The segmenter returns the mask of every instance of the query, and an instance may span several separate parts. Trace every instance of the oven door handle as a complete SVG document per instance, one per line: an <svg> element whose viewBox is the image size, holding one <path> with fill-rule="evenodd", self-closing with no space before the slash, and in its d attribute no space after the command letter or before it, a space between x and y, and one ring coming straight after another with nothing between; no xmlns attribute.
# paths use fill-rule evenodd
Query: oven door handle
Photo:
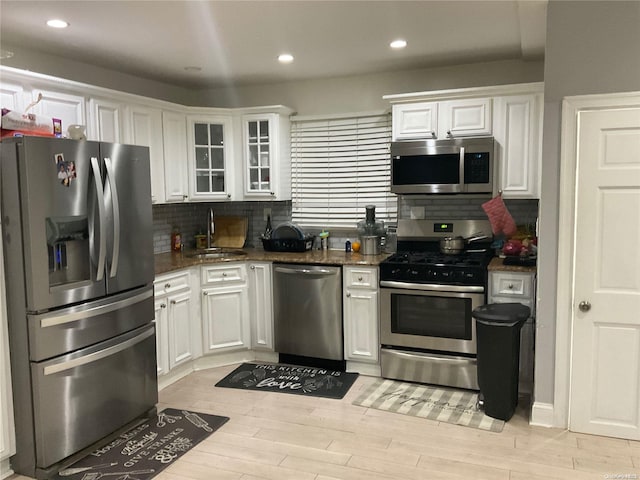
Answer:
<svg viewBox="0 0 640 480"><path fill-rule="evenodd" d="M425 291L442 292L465 293L484 293L486 289L482 286L465 286L441 284L419 284L391 281L380 281L380 287Z"/></svg>

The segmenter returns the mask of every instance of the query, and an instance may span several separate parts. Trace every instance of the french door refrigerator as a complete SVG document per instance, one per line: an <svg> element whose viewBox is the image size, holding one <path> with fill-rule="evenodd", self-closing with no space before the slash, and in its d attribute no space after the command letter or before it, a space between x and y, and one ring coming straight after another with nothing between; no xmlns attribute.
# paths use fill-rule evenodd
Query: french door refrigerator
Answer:
<svg viewBox="0 0 640 480"><path fill-rule="evenodd" d="M153 256L152 221L148 148L144 147L41 137L3 139L0 145L1 200L9 334L17 452L11 459L11 466L18 473L37 478L47 478L89 448L140 418L153 412L157 401L156 360L153 297Z"/></svg>

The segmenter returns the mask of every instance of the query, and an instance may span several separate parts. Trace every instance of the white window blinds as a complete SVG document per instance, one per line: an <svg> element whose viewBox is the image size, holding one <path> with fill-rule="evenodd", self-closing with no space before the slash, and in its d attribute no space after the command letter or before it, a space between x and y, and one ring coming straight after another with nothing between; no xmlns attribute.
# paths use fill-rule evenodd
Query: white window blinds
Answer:
<svg viewBox="0 0 640 480"><path fill-rule="evenodd" d="M391 138L391 114L376 114L324 120L293 120L291 130L292 168L292 220L300 225L314 227L340 227L355 228L356 224L365 217L365 205L376 205L376 220L382 220L386 223L396 223L397 205L396 196L390 192L390 159L389 146Z"/></svg>

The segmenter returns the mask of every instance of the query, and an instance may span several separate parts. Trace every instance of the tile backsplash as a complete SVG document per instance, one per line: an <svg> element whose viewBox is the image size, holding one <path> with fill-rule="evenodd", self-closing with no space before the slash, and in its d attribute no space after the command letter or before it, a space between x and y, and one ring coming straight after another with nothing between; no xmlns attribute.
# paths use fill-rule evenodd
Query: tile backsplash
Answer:
<svg viewBox="0 0 640 480"><path fill-rule="evenodd" d="M271 222L274 227L278 224L291 219L291 201L282 202L248 202L163 204L153 205L154 253L163 253L171 250L171 237L172 231L175 227L181 234L185 248L195 248L195 234L206 233L207 229L208 209L212 208L215 216L247 216L249 220L246 247L254 247L261 246L259 237L265 229L264 208L271 209Z"/></svg>
<svg viewBox="0 0 640 480"><path fill-rule="evenodd" d="M291 220L292 205L290 200L281 202L249 202L161 204L153 206L154 253L161 253L171 251L171 232L175 227L181 234L185 248L195 248L195 234L206 233L207 214L209 208L213 208L215 215L247 216L249 220L246 247L262 247L259 237L265 229L264 208L271 209L271 222L273 227L283 222ZM398 196L398 219L410 219L413 207L415 213L423 214L426 218L433 217L452 219L487 219L481 206L488 198L429 197L425 196L405 196ZM524 200L506 199L505 203L517 224L528 224L535 225L538 214L538 200ZM334 249L342 248L347 238L353 240L356 236L355 224L353 231L343 230L332 233L329 239L329 248ZM320 232L309 228L307 233L316 234Z"/></svg>

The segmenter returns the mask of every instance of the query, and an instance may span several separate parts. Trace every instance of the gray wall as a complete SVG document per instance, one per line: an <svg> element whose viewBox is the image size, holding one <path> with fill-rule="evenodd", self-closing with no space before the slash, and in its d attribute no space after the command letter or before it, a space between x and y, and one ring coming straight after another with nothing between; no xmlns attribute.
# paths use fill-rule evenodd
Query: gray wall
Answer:
<svg viewBox="0 0 640 480"><path fill-rule="evenodd" d="M195 92L196 105L227 107L243 107L261 105L285 105L292 108L300 115L316 115L359 112L390 108L390 102L382 99L383 95L472 87L525 83L542 81L543 73L543 61L526 62L519 60L505 61L460 65L445 67L368 75L303 81L246 87L237 87L221 89L200 90Z"/></svg>
<svg viewBox="0 0 640 480"><path fill-rule="evenodd" d="M569 318L556 318L556 308L559 186L561 126L561 106L563 97L584 94L596 94L640 90L640 1L604 1L582 2L553 0L547 5L547 31L544 74L545 92L542 175L539 231L538 296L535 381L534 396L536 402L553 403L554 398L555 344L556 321L569 322Z"/></svg>

